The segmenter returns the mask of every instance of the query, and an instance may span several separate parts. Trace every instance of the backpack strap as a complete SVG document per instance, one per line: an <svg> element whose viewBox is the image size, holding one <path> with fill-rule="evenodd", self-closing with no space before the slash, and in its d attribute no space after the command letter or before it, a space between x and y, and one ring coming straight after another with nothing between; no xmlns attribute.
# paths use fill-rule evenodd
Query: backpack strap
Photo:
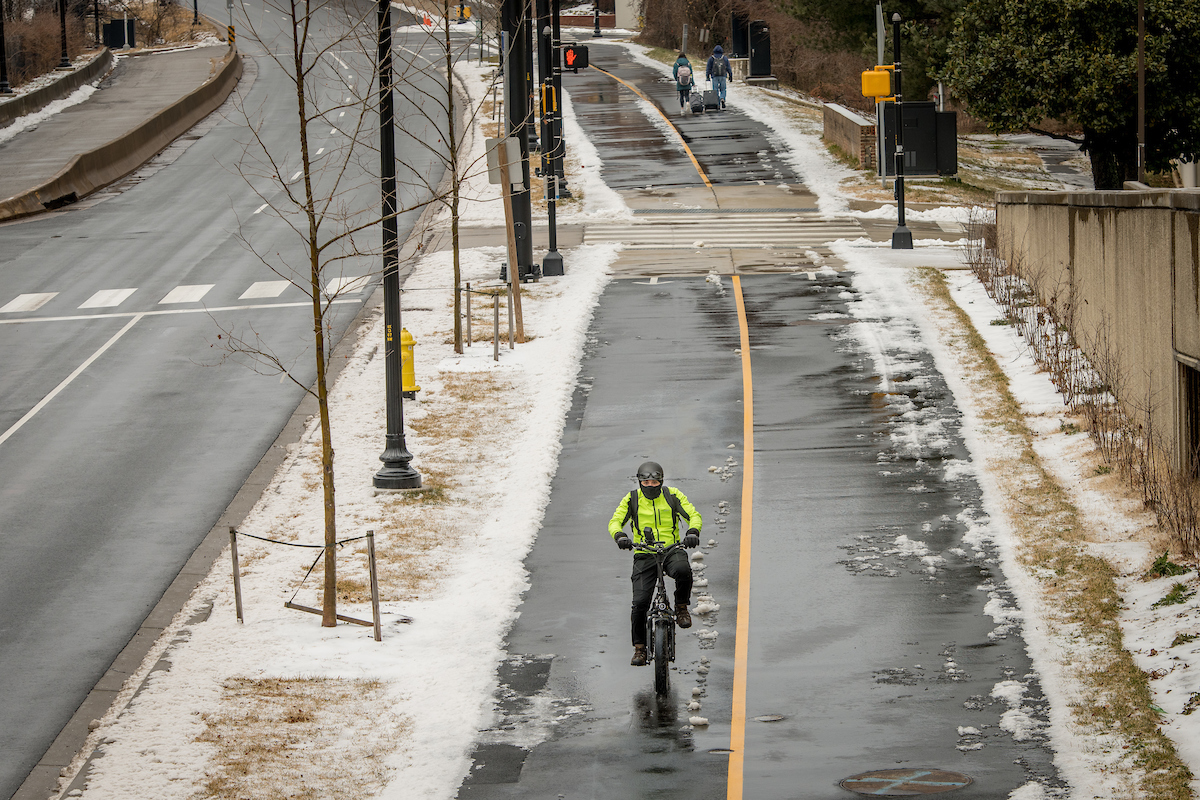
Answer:
<svg viewBox="0 0 1200 800"><path fill-rule="evenodd" d="M677 497L664 484L663 489L664 498L672 510L672 519L673 527L678 528L678 524L677 520L681 517L685 518L690 522L690 516L683 508L681 503Z"/></svg>
<svg viewBox="0 0 1200 800"><path fill-rule="evenodd" d="M622 529L626 523L632 520L633 528L634 532L637 532L638 523L637 518L638 490L635 489L630 493L626 516L622 521L621 525Z"/></svg>

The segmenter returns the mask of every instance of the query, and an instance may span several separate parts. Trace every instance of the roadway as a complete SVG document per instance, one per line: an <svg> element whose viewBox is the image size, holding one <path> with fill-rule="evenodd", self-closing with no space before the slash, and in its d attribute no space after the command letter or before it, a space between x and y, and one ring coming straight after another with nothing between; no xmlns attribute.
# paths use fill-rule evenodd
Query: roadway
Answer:
<svg viewBox="0 0 1200 800"><path fill-rule="evenodd" d="M973 476L950 466L968 458L953 397L929 355L880 345L896 367L886 383L854 336L849 308L859 297L851 274L795 261L791 265L737 263L716 282L704 250L662 241L658 251L645 244L636 261L620 261L593 317L542 531L526 561L530 581L498 671L493 723L480 732L459 799L548 798L831 799L851 796L838 782L877 769L948 770L970 778L955 798L1004 798L1030 781L1061 788L1046 738L1038 731L1048 712L1018 629L997 624L984 607L1013 603L992 544L970 540L970 521L980 515L980 489ZM649 458L664 464L667 484L685 492L705 518L701 593L721 607L680 634L670 697L654 698L651 670L629 667L629 562L604 529L640 461ZM649 212L650 199L707 191L684 154L676 159L657 125L611 108L637 101L597 78L568 86L580 121L630 199ZM779 151L762 153L763 140L717 133L750 125L733 110L680 121L689 141L706 141L697 163L711 176L742 160L781 164ZM639 86L655 88L657 76L613 47L593 46L592 63ZM1011 707L992 691L1006 681L1024 682L1030 726L1014 734L1002 724ZM716 196L746 195L747 181L727 172L712 181ZM763 228L796 226L802 214L794 221L763 213ZM945 790L959 779L930 773L921 778ZM830 239L857 222L828 220ZM914 418L936 437L914 437L908 427ZM629 147L611 132L615 126L633 131ZM668 109L672 98L660 87L657 96Z"/></svg>
<svg viewBox="0 0 1200 800"><path fill-rule="evenodd" d="M293 181L298 165L294 86L267 54L289 52L284 14L258 2L244 4L236 19L248 73L227 106L130 179L73 207L0 226L0 503L0 754L0 797L11 797L135 632L280 432L304 394L296 384L222 359L221 330L258 336L302 386L314 381L311 302L301 287L307 282L304 250L290 222L266 204L283 207L284 190L274 175ZM323 173L319 185L356 210L379 204L376 150L336 171L351 128L335 111L309 140ZM443 168L428 130L445 123L435 99L420 107L400 105L397 120L402 204L425 198ZM343 93L371 95L373 45L335 46L319 63L308 87L328 106L343 102ZM338 296L328 318L331 345L342 337L378 284L377 257L366 255L333 267L323 279ZM421 90L438 90L415 38L397 50L397 72ZM276 164L242 157L256 146L239 114L263 122L257 134ZM314 47L329 45L340 18L315 27ZM226 18L224 4L208 2L201 9L217 20ZM378 248L378 228L365 232L362 248ZM416 213L399 220L402 239L412 227Z"/></svg>

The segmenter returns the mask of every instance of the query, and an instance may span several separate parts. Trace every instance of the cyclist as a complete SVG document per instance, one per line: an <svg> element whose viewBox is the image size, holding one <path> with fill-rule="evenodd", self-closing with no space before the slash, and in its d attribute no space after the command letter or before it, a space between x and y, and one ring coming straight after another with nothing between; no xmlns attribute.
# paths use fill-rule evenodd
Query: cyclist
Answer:
<svg viewBox="0 0 1200 800"><path fill-rule="evenodd" d="M626 495L618 505L608 525L609 533L621 550L633 550L636 545L646 544L645 528L651 528L656 542L668 546L681 541L678 517L686 517L688 526L682 538L683 547L690 549L699 546L702 521L697 510L682 492L666 487L663 482L663 468L656 462L646 461L637 470L638 488ZM634 556L631 579L633 596L631 618L634 651L631 666L647 665L647 614L657 578L656 556L652 553L638 552ZM663 571L675 581L676 623L682 628L689 628L692 622L688 609L693 578L689 559L683 551L676 549L666 558ZM623 529L626 522L630 522L633 533L632 539ZM630 507L631 503L635 504L635 512Z"/></svg>

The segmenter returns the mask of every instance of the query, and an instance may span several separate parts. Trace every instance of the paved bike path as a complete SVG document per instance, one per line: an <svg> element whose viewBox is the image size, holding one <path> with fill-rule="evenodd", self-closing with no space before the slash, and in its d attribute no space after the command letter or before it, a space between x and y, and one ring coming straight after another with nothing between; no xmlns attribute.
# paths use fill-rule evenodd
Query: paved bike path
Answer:
<svg viewBox="0 0 1200 800"><path fill-rule="evenodd" d="M1032 668L1014 631L995 636L984 585L1004 597L992 554L960 556L965 528L957 515L978 505L978 488L968 476L945 477L947 461L965 456L949 394L930 364L915 357L911 376L895 376L921 412L944 427L946 445L936 452L895 453L888 435L893 424L868 361L846 338L848 278L828 274L743 276L754 379L755 448L754 521L744 753L745 798L849 798L837 781L864 771L910 767L960 771L973 779L955 798L1004 798L1031 779L1056 783L1050 752L1036 730L1019 742L1000 726L1009 705L991 694L998 683L1026 679ZM719 285L697 278L661 282L615 280L603 294L592 327L543 530L527 561L531 582L500 669L495 724L480 733L472 770L459 798L727 798L734 653L736 619L741 515L742 393L737 316L729 278ZM606 536L605 524L641 459L661 460L669 483L685 490L705 517L708 589L721 607L714 622L682 632L671 697L660 703L653 698L651 670L628 667L629 563ZM932 574L918 555L896 551L900 535L923 541L944 561ZM1025 710L1036 718L1046 712L1036 682L1030 682ZM709 726L688 729L693 686ZM696 632L708 627L718 634L712 649L703 649ZM720 501L732 504L723 529L715 523ZM702 654L711 660L705 680L696 671ZM730 456L738 463L715 473Z"/></svg>

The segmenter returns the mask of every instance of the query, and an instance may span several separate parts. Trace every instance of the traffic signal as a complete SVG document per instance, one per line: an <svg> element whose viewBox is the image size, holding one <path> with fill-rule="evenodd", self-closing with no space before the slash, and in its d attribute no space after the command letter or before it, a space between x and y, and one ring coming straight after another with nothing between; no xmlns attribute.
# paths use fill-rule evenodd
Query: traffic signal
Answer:
<svg viewBox="0 0 1200 800"><path fill-rule="evenodd" d="M562 52L564 69L572 69L575 73L581 68L586 68L589 66L588 53L588 47L581 45L573 44L564 46Z"/></svg>
<svg viewBox="0 0 1200 800"><path fill-rule="evenodd" d="M861 72L862 88L862 94L867 97L875 97L877 102L890 97L893 93L892 84L892 74L887 67L877 66L874 70Z"/></svg>

